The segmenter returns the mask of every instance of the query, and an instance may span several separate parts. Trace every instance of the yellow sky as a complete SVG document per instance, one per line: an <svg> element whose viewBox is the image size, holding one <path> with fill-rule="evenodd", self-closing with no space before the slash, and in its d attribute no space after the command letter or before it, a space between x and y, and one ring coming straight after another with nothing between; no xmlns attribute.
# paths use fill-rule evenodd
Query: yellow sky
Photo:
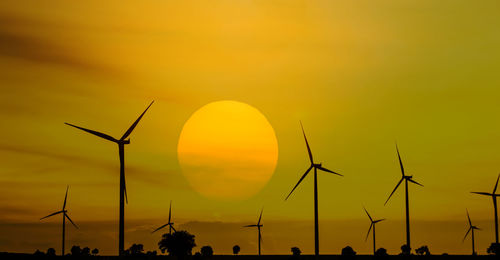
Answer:
<svg viewBox="0 0 500 260"><path fill-rule="evenodd" d="M416 221L444 221L452 224L454 233L433 244L426 239L438 236L423 227L414 232L414 246L428 243L432 251L469 253L469 245L458 243L465 232L465 207L486 231L477 234L480 253L492 239L492 212L490 199L470 195L469 191L490 191L499 171L500 121L496 120L499 113L500 7L497 1L332 1L229 1L148 1L138 4L133 1L87 1L83 4L64 1L1 1L0 6L0 111L0 222L11 230L0 229L2 241L0 250L35 250L41 243L8 237L18 226L31 225L43 229L37 218L60 208L66 185L70 185L69 210L74 221L91 223L118 219L118 159L115 145L76 131L62 124L67 121L119 137L152 99L156 101L131 136L131 143L126 149L128 203L125 216L138 226L161 223L167 214L168 201L174 200L176 213L183 223L198 221L233 223L254 221L260 208L264 205L266 221L312 221L312 180L308 177L288 202L282 201L308 165L307 156L299 125L301 119L316 158L345 178L320 173L320 219L334 223L355 219L359 240L345 239L332 229L322 230L325 252L339 252L338 248L350 244L359 252L370 253L371 247L363 241L367 226L362 204L378 216L387 218L387 229L376 229L380 235L387 231L387 247L395 253L403 241L403 201L401 189L385 208L383 203L398 180L399 172L394 144L397 139L407 171L426 187L411 187L410 201L412 218ZM198 108L217 100L234 100L247 103L261 111L275 130L279 148L279 160L274 176L257 196L243 201L223 202L206 198L193 191L181 171L177 157L177 143L183 125ZM271 253L288 253L290 244L264 236ZM198 236L211 238L216 248L225 235L200 231ZM312 229L309 240L296 243L305 253L312 252ZM94 233L82 230L74 238L90 239ZM101 245L105 252L115 253L115 243ZM41 231L34 240L45 241L50 234ZM53 247L60 248L56 237Z"/></svg>

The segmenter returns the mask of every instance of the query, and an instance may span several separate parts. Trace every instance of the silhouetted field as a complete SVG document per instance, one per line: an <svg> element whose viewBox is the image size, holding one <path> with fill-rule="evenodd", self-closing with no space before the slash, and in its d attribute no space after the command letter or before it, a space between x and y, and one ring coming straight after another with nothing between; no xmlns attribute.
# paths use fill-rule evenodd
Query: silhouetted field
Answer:
<svg viewBox="0 0 500 260"><path fill-rule="evenodd" d="M409 257L406 256L392 255L382 258L375 258L371 255L357 255L353 257L349 257L338 255L321 255L319 260L353 260L357 259L362 260L369 260L374 259L387 260L408 259L415 260L422 259L420 260L449 259L457 260L464 259L497 259L498 256L488 255L471 256L469 255L437 255L423 256L413 255ZM117 256L100 256L78 257L67 256L63 257L59 256L35 256L32 254L10 253L0 253L0 259L58 259L62 258L67 259L144 259L156 259L179 260L175 257L165 255L151 256L125 256L121 257ZM303 255L296 257L289 255L264 255L260 256L254 255L215 255L211 257L203 257L199 258L192 256L186 258L183 260L315 260L314 255Z"/></svg>

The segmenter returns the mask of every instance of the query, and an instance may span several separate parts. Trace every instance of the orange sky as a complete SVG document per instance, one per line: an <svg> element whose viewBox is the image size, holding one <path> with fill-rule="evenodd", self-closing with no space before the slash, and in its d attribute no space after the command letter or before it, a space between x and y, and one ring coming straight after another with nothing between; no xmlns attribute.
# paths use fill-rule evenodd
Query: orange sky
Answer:
<svg viewBox="0 0 500 260"><path fill-rule="evenodd" d="M307 178L288 202L282 201L307 167L307 156L298 121L302 120L316 158L329 168L344 174L343 178L320 173L320 209L322 252L335 254L348 243L361 253L369 253L372 247L363 240L368 224L361 206L366 206L374 215L389 219L377 229L381 245L396 253L404 238L402 190L398 191L386 207L383 203L398 180L399 172L394 144L397 139L407 171L426 187L411 187L410 200L415 246L426 244L435 252L469 253L469 243L460 243L466 228L465 207L483 230L477 234L479 253L493 240L492 206L489 199L471 195L468 191L491 191L499 170L500 122L496 119L499 113L500 25L498 1L377 1L300 1L296 0L252 1L170 1L148 0L140 4L130 1L88 1L84 4L62 1L1 1L0 7L0 116L2 120L0 150L0 251L32 251L52 246L59 250L59 229L51 221L40 223L37 219L60 208L66 185L71 185L68 205L72 219L79 223L88 223L88 229L68 230L68 239L84 245L99 237L101 252L116 253L113 237L116 228L113 224L100 228L100 224L116 220L118 211L118 159L115 145L76 131L62 124L68 121L116 136L120 136L152 99L156 101L132 135L126 151L128 204L126 208L126 245L142 241L150 250L157 242L146 238L149 228L165 221L170 200L174 200L175 216L204 243L211 243L218 253L229 253L231 248L224 244L228 236L239 237L243 252L249 253L254 231L228 229L227 233L193 227L190 222L219 222L227 226L255 221L261 207L265 206L264 253L288 253L292 243L306 253L312 253L312 231L305 231L312 223L312 178ZM279 148L279 158L274 174L260 192L248 199L230 202L207 198L192 189L182 172L177 156L177 145L182 128L191 115L202 106L218 100L233 100L246 103L258 109L274 128ZM37 235L29 238L10 236L32 228ZM279 239L278 233L291 238L298 234L305 240ZM337 232L338 228L351 225L352 232ZM293 224L297 229L284 228L280 222Z"/></svg>

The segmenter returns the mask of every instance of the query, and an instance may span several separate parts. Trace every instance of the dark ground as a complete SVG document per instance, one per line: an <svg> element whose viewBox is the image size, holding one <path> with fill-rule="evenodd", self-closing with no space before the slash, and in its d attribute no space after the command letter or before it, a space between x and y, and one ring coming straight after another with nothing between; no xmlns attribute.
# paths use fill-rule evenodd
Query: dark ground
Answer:
<svg viewBox="0 0 500 260"><path fill-rule="evenodd" d="M491 255L470 256L458 255L441 255L421 256L413 255L410 257L406 257L394 255L391 255L385 258L375 258L369 255L358 255L351 258L339 255L321 255L318 260L369 260L373 259L388 260L404 260L408 259L413 260L432 260L437 259L442 260L451 259L455 260L466 259L500 259L500 257ZM200 260L315 260L314 255L302 255L298 257L293 257L290 255L265 255L261 256L251 255L215 255L208 258L200 258ZM131 256L127 257L109 256L99 256L81 257L80 259L137 259L154 259L177 260L176 258L164 255L154 256L147 256ZM41 258L39 259L64 258L60 256L52 257L45 256L37 257L32 254L28 254L0 253L0 260L9 259L34 259ZM66 256L65 259L76 259L77 257ZM193 260L196 258L190 257L183 260Z"/></svg>

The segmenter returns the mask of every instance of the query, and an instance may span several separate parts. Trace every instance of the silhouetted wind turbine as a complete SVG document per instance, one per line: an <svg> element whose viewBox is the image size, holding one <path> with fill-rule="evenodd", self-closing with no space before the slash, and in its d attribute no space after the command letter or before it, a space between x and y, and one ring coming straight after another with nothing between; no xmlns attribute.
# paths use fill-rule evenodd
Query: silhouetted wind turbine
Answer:
<svg viewBox="0 0 500 260"><path fill-rule="evenodd" d="M476 194L489 196L492 198L494 207L494 211L495 231L495 236L496 241L497 245L499 242L498 223L497 203L497 197L499 197L500 195L495 193L497 189L498 183L500 177L500 173L499 176L498 175L497 180L492 193L482 192L470 192Z"/></svg>
<svg viewBox="0 0 500 260"><path fill-rule="evenodd" d="M468 221L469 227L463 239L464 242L466 238L470 231L471 235L472 245L472 255L475 255L475 243L474 230L479 230L481 229L477 227L473 225L472 225L470 217L468 212L466 209Z"/></svg>
<svg viewBox="0 0 500 260"><path fill-rule="evenodd" d="M409 203L408 186L408 182L411 182L415 184L419 185L423 187L423 185L417 182L412 179L413 175L405 175L405 173L403 165L398 148L397 144L396 143L396 147L400 166L402 175L402 177L386 201L384 205L386 205L389 200L394 193L402 182L404 179L405 183L405 188L406 220L406 235L407 245L411 250L410 241L410 230L409 209Z"/></svg>
<svg viewBox="0 0 500 260"><path fill-rule="evenodd" d="M78 230L78 227L71 219L68 215L67 213L66 206L68 192L69 186L67 188L65 197L62 209L61 211L58 211L48 215L40 219L41 220L42 220L49 217L63 213L62 226L62 248L61 252L63 257L65 254L65 220L68 219Z"/></svg>
<svg viewBox="0 0 500 260"><path fill-rule="evenodd" d="M64 123L68 125L84 131L102 138L117 144L119 149L120 167L120 172L119 195L120 200L119 211L119 256L123 255L124 249L124 199L128 201L126 190L125 176L124 159L124 147L126 144L130 144L130 139L126 139L132 132L148 109L152 105L154 101L153 101L129 128L123 135L120 139L116 139L106 134L92 130L80 127L69 123Z"/></svg>
<svg viewBox="0 0 500 260"><path fill-rule="evenodd" d="M386 219L382 219L374 220L372 218L366 209L365 207L364 209L371 222L368 232L366 236L365 241L366 241L370 233L370 231L372 231L373 239L373 250L375 256L376 248L376 241L375 228L375 224L384 220ZM373 231L372 229L373 226Z"/></svg>
<svg viewBox="0 0 500 260"><path fill-rule="evenodd" d="M261 223L260 225L262 216L263 210L262 208L257 224L255 225L247 225L243 227L257 227L258 231L258 254L260 257L261 253L261 244L262 240L261 231L262 224Z"/></svg>
<svg viewBox="0 0 500 260"><path fill-rule="evenodd" d="M172 222L171 221L171 209L172 201L170 201L169 214L168 221L169 222L159 227L152 232L153 233L154 233L159 230L163 229L164 227L169 226L169 234L171 234L172 229L173 229L175 233L176 231L174 227L173 227L174 223Z"/></svg>
<svg viewBox="0 0 500 260"><path fill-rule="evenodd" d="M307 175L310 171L310 170L314 168L314 204L315 224L315 257L319 256L319 235L318 212L318 203L317 180L317 170L320 170L342 176L341 174L334 172L323 167L321 163L317 164L314 163L313 157L301 122L300 122L303 134L307 148L310 161L311 165L301 177L298 182L292 190L285 199L286 201L289 197L301 182Z"/></svg>

